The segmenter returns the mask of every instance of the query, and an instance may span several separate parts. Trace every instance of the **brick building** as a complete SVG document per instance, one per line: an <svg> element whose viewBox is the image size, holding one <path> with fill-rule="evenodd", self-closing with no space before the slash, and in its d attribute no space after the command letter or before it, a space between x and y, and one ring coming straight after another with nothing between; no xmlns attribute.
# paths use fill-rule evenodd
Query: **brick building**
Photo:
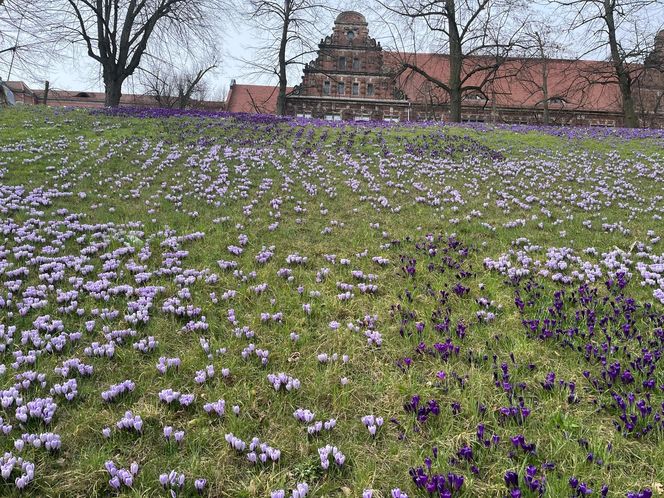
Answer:
<svg viewBox="0 0 664 498"><path fill-rule="evenodd" d="M332 35L320 41L318 57L304 67L302 81L293 91L287 99L288 113L305 117L316 117L331 120L370 120L405 119L408 113L409 103L397 88L394 69L386 63L386 55L379 42L369 36L368 25L364 16L356 12L343 12L336 19Z"/></svg>
<svg viewBox="0 0 664 498"><path fill-rule="evenodd" d="M446 92L416 72L404 68L404 63L413 64L440 81L447 81L449 73L449 57L444 54L414 54L385 51L369 34L368 23L362 14L355 12L343 12L336 19L331 35L320 41L317 58L304 67L301 83L291 90L287 99L287 114L331 120L378 120L397 121L447 119L449 102ZM621 97L610 62L578 60L511 58L503 62L497 70L481 70L494 65L491 58L473 57L465 60L463 69L466 74L472 74L466 85L482 87L482 92L467 92L464 96L461 115L465 121L534 124L542 123L547 113L551 124L619 126L623 123ZM633 66L633 74L638 75L634 88L638 111L643 126L664 126L664 31L656 37L655 50L642 65ZM276 95L276 88L237 84L240 92L230 93L228 111L261 112L275 113L276 98L260 98L261 106L251 105L252 95Z"/></svg>
<svg viewBox="0 0 664 498"><path fill-rule="evenodd" d="M105 107L105 96L104 92L80 91L71 91L51 89L48 94L47 105L54 107L101 108ZM6 85L13 93L17 104L30 105L40 105L45 103L45 89L34 90L30 88L22 81L6 81ZM152 96L140 94L123 94L120 103L121 107L159 108L159 102ZM208 101L203 102L195 101L196 108L214 111L225 110L226 102Z"/></svg>
<svg viewBox="0 0 664 498"><path fill-rule="evenodd" d="M237 84L235 80L232 80L226 102L226 109L238 113L265 114L274 114L277 107L278 87L261 85L249 85ZM287 87L287 93L291 93L293 88Z"/></svg>

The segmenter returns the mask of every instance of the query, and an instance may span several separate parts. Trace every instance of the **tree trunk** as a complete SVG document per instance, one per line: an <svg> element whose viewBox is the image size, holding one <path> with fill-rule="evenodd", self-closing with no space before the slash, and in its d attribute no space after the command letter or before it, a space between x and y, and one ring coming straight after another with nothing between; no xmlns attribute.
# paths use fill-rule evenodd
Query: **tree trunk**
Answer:
<svg viewBox="0 0 664 498"><path fill-rule="evenodd" d="M450 116L450 120L453 122L461 122L461 112L462 94L460 86L460 78L457 72L456 78L453 74L454 72L451 68L450 81L450 110L449 108ZM450 60L452 67L452 59L451 62Z"/></svg>
<svg viewBox="0 0 664 498"><path fill-rule="evenodd" d="M107 80L105 83L105 107L119 107L122 94L122 80Z"/></svg>
<svg viewBox="0 0 664 498"><path fill-rule="evenodd" d="M635 105L630 83L631 83L629 76L626 72L622 72L619 75L619 84L622 98L622 102L624 119L624 126L630 128L637 128L639 125L639 120L635 109Z"/></svg>
<svg viewBox="0 0 664 498"><path fill-rule="evenodd" d="M286 81L280 78L279 91L277 101L277 114L281 116L286 115L286 95L287 85Z"/></svg>
<svg viewBox="0 0 664 498"><path fill-rule="evenodd" d="M289 33L289 27L291 19L291 4L292 0L284 0L284 15L278 58L278 62L279 66L278 70L279 84L279 91L277 101L276 114L282 116L286 114L286 100L287 78L287 69L286 52Z"/></svg>
<svg viewBox="0 0 664 498"><path fill-rule="evenodd" d="M609 0L605 0L604 7L605 11L605 15L604 19L606 24L612 63L613 63L621 94L624 120L624 126L630 128L635 128L639 126L639 121L635 109L634 100L631 87L632 79L628 68L621 54L616 34L616 28L614 16L614 4Z"/></svg>
<svg viewBox="0 0 664 498"><path fill-rule="evenodd" d="M543 63L543 72L542 74L543 78L542 82L543 104L543 124L548 126L550 123L549 100L548 83L548 60L544 57L543 48L541 52Z"/></svg>
<svg viewBox="0 0 664 498"><path fill-rule="evenodd" d="M543 118L543 124L547 127L550 123L550 115L549 108L548 99L544 99Z"/></svg>
<svg viewBox="0 0 664 498"><path fill-rule="evenodd" d="M450 99L450 120L453 122L461 122L461 104L462 100L461 73L463 61L463 57L460 37L456 21L455 8L455 0L446 0L446 7L448 23L449 41L450 53L449 57L450 63L449 87Z"/></svg>
<svg viewBox="0 0 664 498"><path fill-rule="evenodd" d="M44 96L43 105L47 106L48 104L48 99L49 93L50 83L47 79L47 81L45 81Z"/></svg>

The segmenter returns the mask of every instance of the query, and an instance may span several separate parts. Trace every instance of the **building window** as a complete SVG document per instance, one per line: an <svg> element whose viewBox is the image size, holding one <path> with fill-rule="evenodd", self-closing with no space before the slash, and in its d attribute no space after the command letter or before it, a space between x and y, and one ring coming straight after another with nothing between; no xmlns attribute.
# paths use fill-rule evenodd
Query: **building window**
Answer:
<svg viewBox="0 0 664 498"><path fill-rule="evenodd" d="M472 101L485 101L486 99L481 93L477 92L471 92L473 93L466 94L463 99L463 100Z"/></svg>
<svg viewBox="0 0 664 498"><path fill-rule="evenodd" d="M360 69L360 59L358 58L354 58L353 61L353 70L355 71L359 71Z"/></svg>
<svg viewBox="0 0 664 498"><path fill-rule="evenodd" d="M355 82L352 85L352 95L354 96L358 96L359 94L359 83Z"/></svg>
<svg viewBox="0 0 664 498"><path fill-rule="evenodd" d="M338 85L337 91L338 95L345 95L345 83L343 82L339 82Z"/></svg>
<svg viewBox="0 0 664 498"><path fill-rule="evenodd" d="M355 34L354 31L350 30L352 31L348 31L346 35L348 40L351 41L355 38Z"/></svg>
<svg viewBox="0 0 664 498"><path fill-rule="evenodd" d="M484 119L477 115L473 116L468 116L462 119L462 122L473 123L484 123Z"/></svg>
<svg viewBox="0 0 664 498"><path fill-rule="evenodd" d="M330 90L331 84L330 86L330 81L324 81L323 86L323 95L330 95Z"/></svg>
<svg viewBox="0 0 664 498"><path fill-rule="evenodd" d="M341 121L341 115L337 114L328 114L327 116L326 114L324 119L327 121Z"/></svg>
<svg viewBox="0 0 664 498"><path fill-rule="evenodd" d="M341 70L345 70L346 68L346 57L342 57L344 56L338 58L338 69Z"/></svg>
<svg viewBox="0 0 664 498"><path fill-rule="evenodd" d="M367 96L373 96L374 94L374 87L373 83L369 83L368 85L367 83Z"/></svg>

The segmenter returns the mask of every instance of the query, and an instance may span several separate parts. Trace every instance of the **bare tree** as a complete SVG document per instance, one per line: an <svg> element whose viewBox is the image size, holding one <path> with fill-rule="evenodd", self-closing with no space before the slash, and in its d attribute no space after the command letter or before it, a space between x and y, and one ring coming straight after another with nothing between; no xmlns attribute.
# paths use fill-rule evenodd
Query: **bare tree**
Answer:
<svg viewBox="0 0 664 498"><path fill-rule="evenodd" d="M62 34L64 41L82 43L90 57L99 63L105 89L105 105L114 107L119 105L122 92L122 85L141 65L144 58L164 47L174 44L188 46L193 43L213 44L213 28L211 21L219 18L225 7L223 0L44 0L48 7L54 30Z"/></svg>
<svg viewBox="0 0 664 498"><path fill-rule="evenodd" d="M422 113L425 119L432 120L436 120L436 110L439 109L444 102L441 98L440 92L438 87L429 81L425 81L424 84L416 86L414 93L410 97L415 101L421 103Z"/></svg>
<svg viewBox="0 0 664 498"><path fill-rule="evenodd" d="M578 98L578 92L574 92L576 79L573 77L575 61L559 59L564 50L558 34L564 31L554 25L539 20L527 23L522 35L522 45L516 53L522 55L512 63L518 65L517 78L510 83L519 86L523 89L527 99L537 99L534 105L542 110L541 122L548 126L551 122L551 107L554 103L556 107L568 104L571 98ZM554 86L549 78L553 65L557 76ZM561 75L566 79L562 88L560 84Z"/></svg>
<svg viewBox="0 0 664 498"><path fill-rule="evenodd" d="M244 62L262 72L268 72L276 75L279 80L276 113L283 116L286 112L286 101L289 69L296 65L304 65L303 57L316 51L312 43L317 37L321 13L332 10L321 0L249 0L240 4L244 6L253 26L267 34L264 45L256 49L254 60Z"/></svg>
<svg viewBox="0 0 664 498"><path fill-rule="evenodd" d="M663 4L661 0L555 0L571 17L571 29L575 32L582 32L587 43L585 55L598 53L607 56L610 63L603 71L595 69L592 84L617 84L620 92L624 123L628 127L638 127L639 123L635 100L635 89L643 68L642 63L647 55L652 51L655 35L662 27L661 9Z"/></svg>
<svg viewBox="0 0 664 498"><path fill-rule="evenodd" d="M162 63L154 63L143 69L139 76L140 83L146 88L146 93L155 99L160 107L185 109L192 106L193 102L204 100L206 89L203 78L211 71L217 67L216 62L210 62L191 69L178 70L170 64Z"/></svg>
<svg viewBox="0 0 664 498"><path fill-rule="evenodd" d="M44 22L43 14L36 0L0 0L0 74L10 80L13 74L20 73L23 77L28 76L34 79L39 79L38 73L45 68L46 63L53 54L53 46L48 33L44 31L42 27Z"/></svg>
<svg viewBox="0 0 664 498"><path fill-rule="evenodd" d="M541 85L538 86L541 91L541 102L543 109L543 122L546 126L550 124L549 101L549 64L549 60L552 56L550 50L555 50L559 48L550 41L551 30L545 29L543 30L535 29L526 31L526 38L533 43L531 46L534 52L535 58L539 63ZM526 74L531 76L532 72L532 66L526 69ZM537 81L537 78L527 78L526 81Z"/></svg>
<svg viewBox="0 0 664 498"><path fill-rule="evenodd" d="M460 122L462 102L465 93L474 92L484 94L485 88L496 76L500 67L516 43L516 38L521 26L512 27L512 13L519 6L516 0L378 0L378 3L390 12L407 19L411 28L418 28L423 24L429 34L434 36L434 45L438 47L438 53L447 50L449 57L449 73L447 81L442 81L412 58L406 56L400 61L402 68L411 70L442 89L449 95L450 120Z"/></svg>

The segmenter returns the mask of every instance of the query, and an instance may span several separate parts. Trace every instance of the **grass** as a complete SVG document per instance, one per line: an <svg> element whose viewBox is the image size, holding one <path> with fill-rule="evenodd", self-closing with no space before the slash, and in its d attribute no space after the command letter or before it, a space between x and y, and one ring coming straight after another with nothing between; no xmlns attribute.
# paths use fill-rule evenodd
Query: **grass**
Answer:
<svg viewBox="0 0 664 498"><path fill-rule="evenodd" d="M664 489L664 439L661 427L639 438L614 429L618 414L610 392L645 394L639 383L649 376L664 386L664 372L658 364L634 385L593 386L581 373L586 369L599 378L607 365L583 358L585 344L600 346L609 335L622 347L605 355L625 366L647 350L660 354L663 307L634 266L661 254L661 242L651 242L663 233L662 140L569 139L543 133L446 127L335 128L184 117L153 119L91 115L86 112L25 108L0 112L0 162L4 256L1 297L0 324L18 329L0 360L7 368L0 382L3 390L16 384L15 374L29 370L46 374L47 388L30 386L23 400L44 397L60 378L53 368L74 357L94 366L94 375L78 379L78 396L71 402L55 395L58 408L50 426L31 420L23 427L15 418L14 407L0 409L0 416L15 427L0 442L0 451L14 451L14 440L24 433L55 432L63 438L60 452L26 447L20 455L36 464L35 477L23 493L35 496L104 496L113 494L103 462L110 460L127 469L133 460L141 467L132 487L121 488L122 496L165 496L158 475L175 470L187 476L181 496L195 495L193 479L205 477L209 496L256 497L306 481L312 496L361 496L364 489L374 489L374 497L388 497L397 486L412 496L429 496L416 488L408 473L438 448L434 472L463 474L465 482L458 496L508 496L504 472L517 471L524 496L537 496L522 480L529 464L547 478L543 496L571 496L568 480L574 475L598 492L605 483L612 497L645 488ZM628 296L635 298L638 311L609 325L605 336L540 339L529 336L521 320L547 317L556 291L563 289L571 321L578 284L564 285L533 272L518 283L484 265L485 258L497 259L528 238L532 257L546 263L548 247L566 247L603 269L593 310L605 317ZM79 287L78 314L58 309L56 289L73 290L77 281L95 282L104 271L118 271L110 286L162 286L145 323L127 323L129 297L121 294L99 299ZM14 354L40 348L20 341L41 314L62 320L65 332L81 331L84 337L55 354L43 352L34 364L13 369ZM88 274L68 265L62 278L43 288L45 305L21 315L16 308L46 270L36 256L77 256L94 241L105 243L82 263L93 266ZM279 463L254 466L225 443L227 432L249 442L254 435L282 452ZM162 312L163 302L184 287L192 292L188 303L200 308L208 329L182 333L189 319ZM618 248L630 253L631 282L621 294L603 285L609 274L601 255ZM106 342L101 329L136 331L110 358L87 357L82 350L94 341ZM296 408L311 409L319 420L337 419L336 429L313 437L292 415ZM441 414L420 423L402 407L415 395L438 401ZM382 347L368 345L364 332L346 328L368 315L377 315ZM317 448L336 445L348 458L342 468L321 469ZM160 404L157 393L167 388L197 395L191 408ZM276 392L265 376L283 371L302 381L299 391ZM448 337L460 350L446 359L416 352L419 344L443 343ZM136 381L136 390L112 403L103 402L99 393L126 379ZM548 372L577 385L578 403L569 403L567 388L544 389L541 383ZM499 408L516 403L519 396L532 413L523 423L500 418ZM114 428L127 409L144 418L141 436ZM352 269L376 275L377 294L360 294ZM268 366L239 354L251 342L269 351ZM235 337L227 312L232 307L239 323L256 332L252 340ZM373 439L359 419L368 413L384 417L385 423ZM525 295L528 282L540 289L522 313L515 305L515 291ZM475 434L479 423L501 438L498 444L485 449ZM155 367L160 356L181 358L181 368L160 375ZM186 431L182 446L165 442L162 430L166 424ZM225 399L226 416L217 420L204 413L204 403ZM150 335L160 343L154 352L141 354L131 344ZM521 434L536 445L536 452L514 450L509 437ZM503 362L508 365L513 395L496 385ZM185 251L172 275L159 271L175 250ZM616 332L626 319L639 331L641 342ZM350 361L321 364L316 357L321 353L349 355ZM216 376L199 386L193 376L212 363ZM429 233L442 236L432 257L422 247ZM130 261L152 274L146 284L136 283ZM338 282L355 284L353 299L340 301ZM16 496L15 473L0 486L2 496ZM254 259L263 246L274 246L274 256L264 265ZM228 253L242 233L249 237L241 256ZM664 400L661 388L648 392L655 413ZM309 259L304 265L287 265L285 256L297 252ZM218 260L237 260L239 274L219 269ZM455 457L464 444L473 447L472 463ZM17 258L12 251L25 244L34 246L31 257ZM262 312L284 314L282 323L261 322ZM469 252L465 257L446 242L453 234ZM205 237L165 245L164 241L199 232ZM116 318L94 316L92 309L118 311ZM179 284L174 277L189 270L194 280ZM133 246L135 253L112 257L113 250ZM402 268L415 258L415 275L410 278ZM8 277L7 272L25 267L28 277ZM276 275L284 267L292 269L292 282ZM211 358L201 349L200 336L210 341ZM460 321L468 327L463 339L454 334ZM433 329L448 316L450 332ZM496 315L488 322L476 318L482 310ZM265 293L257 295L250 287L267 282ZM372 262L374 255L390 259L385 267ZM147 246L152 254L140 262L137 253ZM220 298L227 289L238 293L227 302ZM105 262L116 259L117 270L102 269ZM453 292L458 283L469 289L463 296ZM86 320L96 320L93 332L85 332ZM326 279L316 278L322 267L330 269ZM405 358L413 358L409 368L396 365ZM113 428L111 438L101 436L105 426ZM30 202L28 191L45 203ZM418 335L414 322L426 324ZM583 254L593 246L598 256ZM15 292L7 286L21 279ZM240 406L237 418L229 409Z"/></svg>

